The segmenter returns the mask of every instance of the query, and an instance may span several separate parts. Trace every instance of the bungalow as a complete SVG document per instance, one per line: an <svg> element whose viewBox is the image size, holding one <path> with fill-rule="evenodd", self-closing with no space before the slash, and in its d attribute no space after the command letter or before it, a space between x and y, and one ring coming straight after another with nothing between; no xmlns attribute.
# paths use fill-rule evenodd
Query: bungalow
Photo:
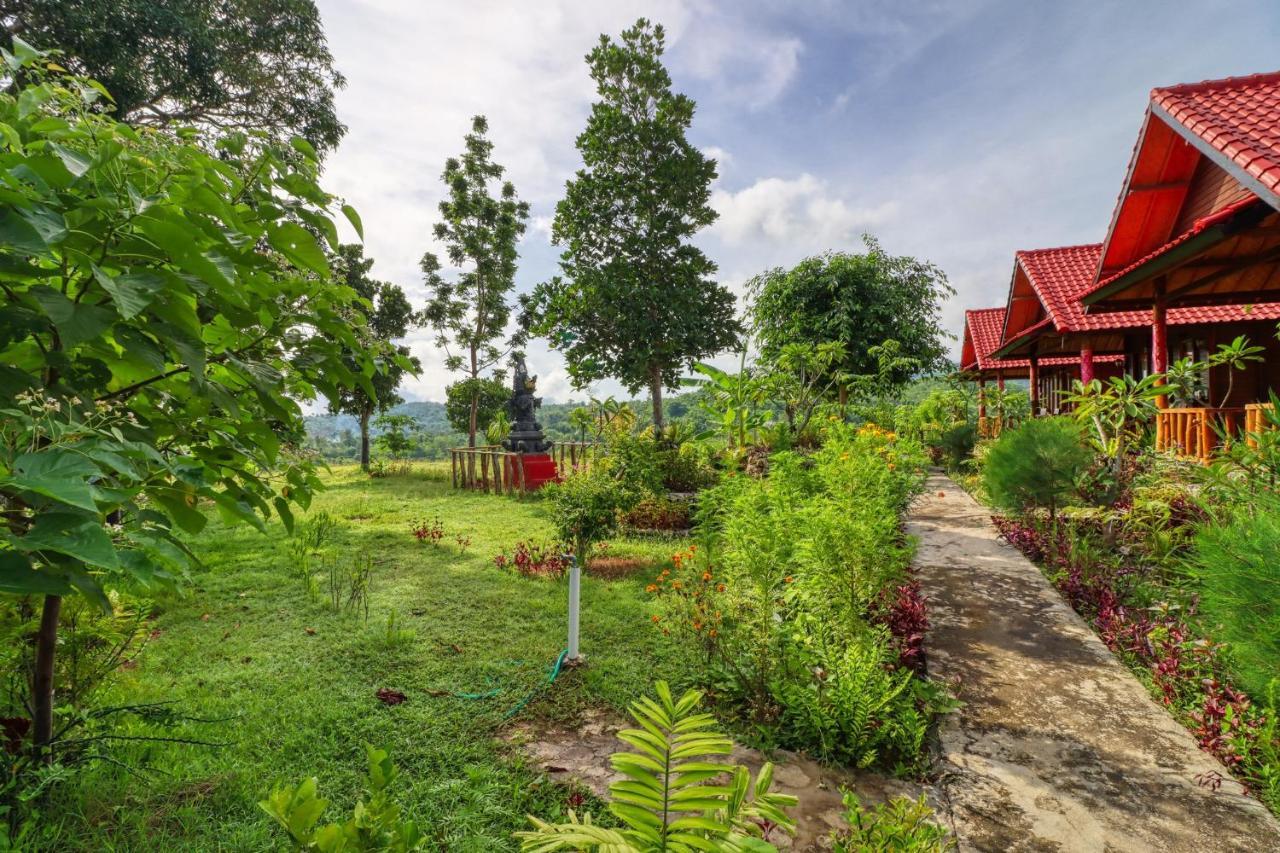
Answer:
<svg viewBox="0 0 1280 853"><path fill-rule="evenodd" d="M987 381L994 380L1002 391L1006 379L1032 379L1032 358L996 358L993 353L999 349L1006 320L1006 307L966 310L965 325L960 368L962 372L975 376L980 387L979 414L979 433L984 437L995 437L1005 423L1003 418L988 419L984 392ZM1031 397L1036 400L1054 390L1070 387L1071 382L1080 375L1081 361L1079 355L1063 355L1036 360L1035 381L1029 383ZM1105 372L1119 374L1123 358L1104 356L1100 361Z"/></svg>
<svg viewBox="0 0 1280 853"><path fill-rule="evenodd" d="M1256 425L1271 392L1280 392L1280 349L1275 322L1280 316L1280 72L1155 89L1103 247L1094 284L1079 300L1091 318L1138 309L1149 317L1151 369L1163 373L1179 343L1170 330L1175 313L1197 311L1205 318L1197 338L1208 350L1241 334L1265 349L1262 358L1228 380L1225 367L1214 372L1203 406L1169 410L1165 399L1157 423L1157 446L1205 457L1211 448L1213 429L1235 431L1246 420Z"/></svg>
<svg viewBox="0 0 1280 853"><path fill-rule="evenodd" d="M1166 372L1173 357L1203 360L1220 345L1242 335L1265 350L1261 361L1231 375L1223 367L1212 371L1193 406L1173 409L1162 396L1157 424L1157 446L1203 457L1212 449L1214 429L1236 430L1280 385L1280 341L1276 340L1276 320L1280 319L1280 73L1155 89L1106 236L1102 243L1017 252L999 343L991 358L1026 360L1037 381L1032 384L1034 410L1059 410L1061 383L1037 377L1049 357L1076 356L1082 379L1097 376L1099 358L1122 359L1124 372L1134 376Z"/></svg>

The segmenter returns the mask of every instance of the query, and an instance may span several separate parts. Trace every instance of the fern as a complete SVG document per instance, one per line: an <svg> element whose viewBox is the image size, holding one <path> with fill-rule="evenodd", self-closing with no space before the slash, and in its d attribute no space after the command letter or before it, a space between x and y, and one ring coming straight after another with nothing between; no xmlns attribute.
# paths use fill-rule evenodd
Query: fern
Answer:
<svg viewBox="0 0 1280 853"><path fill-rule="evenodd" d="M552 824L530 817L535 829L518 833L524 853L572 850L597 850L606 853L649 853L653 851L771 851L777 849L764 838L763 826L777 826L790 833L795 826L784 810L796 803L796 798L772 792L772 766L765 763L753 784L748 769L715 760L732 752L732 741L715 730L715 720L707 713L696 713L702 694L691 690L675 701L666 682L655 684L656 699L645 697L632 704L631 715L639 727L621 731L617 737L633 749L613 754L612 767L626 777L610 786L610 811L624 825L620 830L595 825L589 813L580 818L571 811L568 823Z"/></svg>

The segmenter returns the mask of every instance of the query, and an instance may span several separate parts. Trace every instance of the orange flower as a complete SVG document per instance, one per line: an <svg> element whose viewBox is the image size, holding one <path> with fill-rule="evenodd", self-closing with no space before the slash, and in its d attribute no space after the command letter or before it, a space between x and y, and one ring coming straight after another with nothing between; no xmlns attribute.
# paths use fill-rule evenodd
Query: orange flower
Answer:
<svg viewBox="0 0 1280 853"><path fill-rule="evenodd" d="M656 624L661 621L661 617L657 614L651 615L651 621Z"/></svg>
<svg viewBox="0 0 1280 853"><path fill-rule="evenodd" d="M791 584L793 581L793 577L789 575L785 577L784 582L787 584Z"/></svg>
<svg viewBox="0 0 1280 853"><path fill-rule="evenodd" d="M717 632L714 628L709 631L708 637L714 638L717 636Z"/></svg>
<svg viewBox="0 0 1280 853"><path fill-rule="evenodd" d="M702 575L702 580L705 582L712 580L712 575L709 571L705 571Z"/></svg>
<svg viewBox="0 0 1280 853"><path fill-rule="evenodd" d="M646 586L646 592L651 593L655 593L659 588L657 584L650 584Z"/></svg>
<svg viewBox="0 0 1280 853"><path fill-rule="evenodd" d="M700 631L702 627L702 622L695 620L692 624L694 631Z"/></svg>
<svg viewBox="0 0 1280 853"><path fill-rule="evenodd" d="M678 580L672 582L673 588L677 590L682 589L682 582Z"/></svg>
<svg viewBox="0 0 1280 853"><path fill-rule="evenodd" d="M727 587L724 583L719 583L716 588L718 592L723 593L725 592Z"/></svg>

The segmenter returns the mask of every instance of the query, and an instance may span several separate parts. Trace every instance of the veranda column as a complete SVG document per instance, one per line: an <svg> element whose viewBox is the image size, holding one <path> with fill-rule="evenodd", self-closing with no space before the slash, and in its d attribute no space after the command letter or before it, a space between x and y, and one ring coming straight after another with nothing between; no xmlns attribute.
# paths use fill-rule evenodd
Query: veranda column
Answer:
<svg viewBox="0 0 1280 853"><path fill-rule="evenodd" d="M1164 385L1163 374L1167 373L1168 365L1167 334L1167 305L1162 281L1156 286L1156 294L1152 310L1152 335L1151 364L1152 372L1160 377L1157 383ZM1163 409L1168 407L1168 397L1163 393L1156 398L1157 407Z"/></svg>
<svg viewBox="0 0 1280 853"><path fill-rule="evenodd" d="M978 414L979 436L984 438L987 426L986 417L985 378L979 378L978 383Z"/></svg>
<svg viewBox="0 0 1280 853"><path fill-rule="evenodd" d="M1039 402L1040 404L1038 357L1032 353L1029 359L1029 382L1030 406L1032 418L1039 416Z"/></svg>
<svg viewBox="0 0 1280 853"><path fill-rule="evenodd" d="M1080 380L1084 385L1092 382L1095 377L1094 366L1094 355L1092 347L1085 347L1081 349L1080 358Z"/></svg>

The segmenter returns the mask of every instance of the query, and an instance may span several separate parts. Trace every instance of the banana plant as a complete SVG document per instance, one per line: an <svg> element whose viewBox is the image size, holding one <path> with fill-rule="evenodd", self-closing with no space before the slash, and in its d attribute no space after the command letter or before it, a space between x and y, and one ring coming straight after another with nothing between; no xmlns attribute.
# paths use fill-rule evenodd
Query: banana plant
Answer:
<svg viewBox="0 0 1280 853"><path fill-rule="evenodd" d="M693 369L700 376L685 379L683 385L703 391L699 405L719 422L730 447L746 447L748 433L753 434L768 424L769 416L763 407L765 393L761 383L747 366L745 346L740 353L740 364L738 373L730 373L705 362L696 363Z"/></svg>
<svg viewBox="0 0 1280 853"><path fill-rule="evenodd" d="M702 697L698 691L689 691L676 701L665 682L655 683L656 698L645 697L632 704L630 711L639 728L621 730L617 736L633 750L614 753L611 764L625 778L610 785L610 811L624 826L619 829L598 826L588 812L580 818L571 810L568 823L551 824L530 816L535 829L517 833L523 853L551 853L555 851L608 851L612 853L690 853L709 850L750 853L777 850L765 837L764 826L794 832L794 822L785 811L797 803L797 798L772 791L773 765L765 763L753 783L748 769L716 760L731 753L733 741L716 731L712 715L696 712Z"/></svg>

